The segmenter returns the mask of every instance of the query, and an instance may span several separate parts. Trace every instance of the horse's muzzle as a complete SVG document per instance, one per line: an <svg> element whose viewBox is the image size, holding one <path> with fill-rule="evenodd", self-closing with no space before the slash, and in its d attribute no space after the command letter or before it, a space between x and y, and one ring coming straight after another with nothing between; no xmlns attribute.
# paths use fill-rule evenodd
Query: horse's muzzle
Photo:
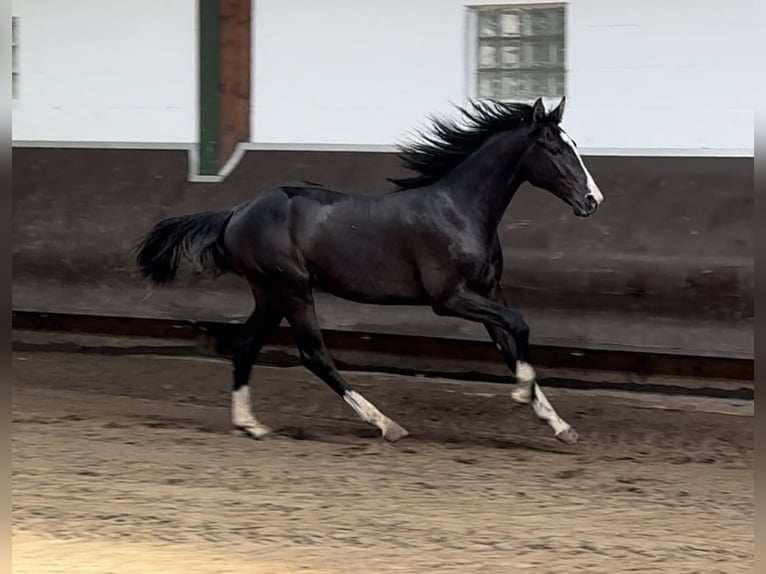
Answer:
<svg viewBox="0 0 766 574"><path fill-rule="evenodd" d="M594 214L598 210L599 204L595 197L589 194L585 197L585 201L582 204L579 202L575 204L574 211L575 215L581 217L587 217Z"/></svg>

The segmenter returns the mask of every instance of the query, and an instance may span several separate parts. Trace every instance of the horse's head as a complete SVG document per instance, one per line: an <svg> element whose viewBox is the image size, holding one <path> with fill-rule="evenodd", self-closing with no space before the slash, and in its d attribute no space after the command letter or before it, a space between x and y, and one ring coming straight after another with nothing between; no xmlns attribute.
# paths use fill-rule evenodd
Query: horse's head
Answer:
<svg viewBox="0 0 766 574"><path fill-rule="evenodd" d="M563 117L565 99L563 98L554 111L546 113L542 100L538 99L534 104L531 118L532 128L531 136L534 140L522 160L521 168L527 180L532 184L552 193L573 207L575 215L584 217L594 214L603 200L603 195L594 181L578 152L574 141L561 129L560 124Z"/></svg>

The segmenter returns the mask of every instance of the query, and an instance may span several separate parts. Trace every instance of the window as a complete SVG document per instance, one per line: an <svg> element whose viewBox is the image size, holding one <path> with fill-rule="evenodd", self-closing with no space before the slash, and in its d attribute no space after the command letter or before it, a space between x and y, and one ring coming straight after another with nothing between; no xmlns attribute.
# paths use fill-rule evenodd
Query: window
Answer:
<svg viewBox="0 0 766 574"><path fill-rule="evenodd" d="M18 99L19 89L19 56L18 33L18 18L13 16L12 21L12 99Z"/></svg>
<svg viewBox="0 0 766 574"><path fill-rule="evenodd" d="M565 95L565 6L555 4L539 4L535 5L512 5L479 7L473 8L475 51L473 67L475 71L473 92L480 98L490 98L500 100L525 100L540 97L559 97Z"/></svg>

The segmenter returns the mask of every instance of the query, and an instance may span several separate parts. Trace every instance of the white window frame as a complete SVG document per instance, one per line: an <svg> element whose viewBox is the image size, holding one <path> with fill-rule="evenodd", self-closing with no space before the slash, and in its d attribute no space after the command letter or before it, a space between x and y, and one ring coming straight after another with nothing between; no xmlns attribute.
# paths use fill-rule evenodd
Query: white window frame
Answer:
<svg viewBox="0 0 766 574"><path fill-rule="evenodd" d="M569 94L569 0L512 0L508 1L488 0L476 0L465 6L465 28L464 32L465 46L464 52L465 56L464 82L465 94L465 99L479 99L478 90L478 50L479 46L478 23L478 13L480 9L525 8L561 7L564 11L564 35L563 90L564 95ZM558 102L559 97L543 96L543 100L551 102ZM523 97L513 98L517 101L525 101Z"/></svg>

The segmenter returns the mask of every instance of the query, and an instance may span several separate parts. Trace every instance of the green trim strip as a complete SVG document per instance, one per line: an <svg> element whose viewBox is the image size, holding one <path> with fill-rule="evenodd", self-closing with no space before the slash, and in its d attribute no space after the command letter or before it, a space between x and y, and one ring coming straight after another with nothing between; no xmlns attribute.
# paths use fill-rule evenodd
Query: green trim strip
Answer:
<svg viewBox="0 0 766 574"><path fill-rule="evenodd" d="M218 160L219 152L219 85L220 81L219 60L219 19L218 0L198 0L199 16L199 169L199 175L216 175L219 170Z"/></svg>

